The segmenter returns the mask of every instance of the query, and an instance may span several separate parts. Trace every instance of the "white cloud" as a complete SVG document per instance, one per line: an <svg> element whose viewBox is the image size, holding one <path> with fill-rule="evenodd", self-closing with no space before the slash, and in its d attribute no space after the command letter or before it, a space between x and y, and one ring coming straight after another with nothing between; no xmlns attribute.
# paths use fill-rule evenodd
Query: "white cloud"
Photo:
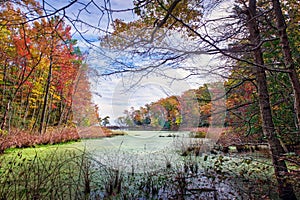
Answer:
<svg viewBox="0 0 300 200"><path fill-rule="evenodd" d="M93 91L100 93L102 97L94 97L94 102L99 105L100 111L100 116L110 116L112 122L118 117L123 115L124 110L128 110L132 107L137 109L140 107L171 95L179 95L183 92L189 89L197 87L195 83L193 87L192 87L187 80L174 80L166 79L162 77L155 76L151 77L144 77L140 83L134 86L130 85L126 85L127 80L133 78L124 76L120 77L115 76L110 79L102 80L104 79L99 77L98 84L93 84ZM169 69L168 74L178 78L182 77L180 73L177 72L181 70Z"/></svg>

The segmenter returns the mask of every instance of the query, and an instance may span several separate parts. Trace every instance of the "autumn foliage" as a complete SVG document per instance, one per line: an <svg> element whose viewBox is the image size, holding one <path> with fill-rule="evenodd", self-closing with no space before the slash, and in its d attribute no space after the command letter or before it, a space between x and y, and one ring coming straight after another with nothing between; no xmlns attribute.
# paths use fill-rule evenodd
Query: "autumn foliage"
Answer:
<svg viewBox="0 0 300 200"><path fill-rule="evenodd" d="M207 84L197 89L193 89L186 91L181 95L175 96L175 95L158 100L158 101L147 104L145 106L138 109L134 109L133 107L129 110L124 111L125 116L122 116L117 119L117 123L122 126L147 127L151 129L166 130L185 130L199 127L203 127L208 126L210 122L211 110L211 99Z"/></svg>
<svg viewBox="0 0 300 200"><path fill-rule="evenodd" d="M1 3L0 18L0 58L0 96L1 100L0 107L0 129L8 131L15 126L20 129L33 130L37 130L41 133L45 132L47 126L55 126L69 123L72 119L72 108L74 89L77 80L79 69L81 68L83 57L80 51L76 46L76 41L71 38L71 27L65 24L63 20L56 16L28 22L25 14L26 9L30 9L37 17L42 15L37 2L31 1L26 1L22 9L15 5L9 2L5 2Z"/></svg>
<svg viewBox="0 0 300 200"><path fill-rule="evenodd" d="M0 17L0 128L0 151L10 147L22 147L33 146L39 144L50 144L79 139L78 131L74 128L74 121L82 121L86 114L79 111L89 109L89 113L95 114L94 106L92 105L87 74L88 67L83 64L84 56L76 45L76 41L71 37L71 27L66 24L62 18L55 16L44 17L41 7L38 2L30 0L29 1L13 2L7 1L1 2ZM36 20L28 20L33 16ZM83 100L79 99L82 97L88 97ZM74 112L76 116L74 119Z"/></svg>

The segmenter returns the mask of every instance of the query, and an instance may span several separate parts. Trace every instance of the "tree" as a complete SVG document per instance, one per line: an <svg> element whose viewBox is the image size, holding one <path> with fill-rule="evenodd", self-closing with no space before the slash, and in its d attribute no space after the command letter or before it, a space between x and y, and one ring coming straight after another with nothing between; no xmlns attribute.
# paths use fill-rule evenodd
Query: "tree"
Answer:
<svg viewBox="0 0 300 200"><path fill-rule="evenodd" d="M148 104L136 110L137 109L132 108L131 114L128 110L124 111L125 116L122 116L117 119L117 124L126 124L130 127L130 123L126 122L127 121L133 123L137 126L148 126L149 128L169 130L189 129L196 128L200 126L210 126L210 118L211 114L210 110L212 105L211 104L210 95L208 91L208 86L204 85L197 89L193 89L186 91L180 96L170 96Z"/></svg>
<svg viewBox="0 0 300 200"><path fill-rule="evenodd" d="M86 64L82 64L80 68L74 81L74 89L70 91L72 92L70 96L72 97L70 102L71 106L69 111L68 112L72 117L72 118L76 123L78 127L83 127L90 126L96 124L103 123L103 119L100 117L98 112L99 110L98 106L94 105L92 102L92 94L90 90L90 84L88 74L88 67Z"/></svg>
<svg viewBox="0 0 300 200"><path fill-rule="evenodd" d="M20 10L15 9L10 2L7 2L2 5L3 7L0 14L1 16L1 29L5 31L8 34L2 38L3 43L5 43L1 52L1 56L4 62L5 63L1 63L1 68L3 69L2 90L2 108L3 114L1 122L1 129L7 128L7 118L12 119L14 118L10 115L15 109L14 102L19 96L22 92L23 87L27 88L29 79L30 81L30 76L36 68L40 63L41 59L41 54L35 52L35 49L32 40L28 37L30 29L29 25L25 23L26 19L22 14L21 16ZM29 1L27 5L30 6L35 6L34 2ZM8 124L8 130L10 125L10 121ZM37 14L41 14L38 11Z"/></svg>
<svg viewBox="0 0 300 200"><path fill-rule="evenodd" d="M47 116L47 111L51 86L55 87L59 90L61 90L60 93L63 94L61 88L65 88L69 85L66 80L70 81L75 79L79 67L80 61L77 63L71 61L77 59L73 49L73 44L71 41L70 27L66 26L65 25L62 20L56 17L48 20L49 22L42 20L43 23L37 28L43 27L43 31L40 37L42 44L46 44L43 47L44 53L47 57L48 61L48 66L46 82L44 91L44 95L39 132L42 133L47 125L46 121L48 121ZM62 73L66 73L63 79Z"/></svg>
<svg viewBox="0 0 300 200"><path fill-rule="evenodd" d="M294 60L292 54L287 32L287 28L279 0L272 0L273 7L276 19L276 21L277 31L280 38L280 43L282 50L282 54L283 52L285 66L288 71L288 74L293 87L294 101L294 107L296 115L297 123L297 128L299 131L300 127L300 85L299 76L296 70L296 68Z"/></svg>
<svg viewBox="0 0 300 200"><path fill-rule="evenodd" d="M109 118L111 117L107 116L103 118L102 121L103 126L106 127L109 123L110 125Z"/></svg>
<svg viewBox="0 0 300 200"><path fill-rule="evenodd" d="M254 72L258 89L258 100L260 108L260 112L262 120L262 126L263 132L268 141L269 145L276 176L278 183L279 196L283 199L296 199L293 189L292 185L285 180L284 174L288 172L287 165L286 167L285 161L281 160L280 157L284 152L279 140L276 136L276 133L273 121L268 89L267 80L265 71L264 66L263 54L261 49L258 45L261 43L261 39L259 28L256 21L257 14L256 9L256 0L249 0L249 6L247 11L249 35L249 39L252 45L257 48L253 52L253 57L256 64L258 65L254 66Z"/></svg>
<svg viewBox="0 0 300 200"><path fill-rule="evenodd" d="M72 97L78 70L82 62L82 56L79 50L75 48L76 42L71 38L70 27L65 25L63 19L56 17L43 17L43 13L40 9L40 5L34 1L18 1L14 2L3 2L0 14L1 33L3 36L0 40L4 47L1 52L1 57L3 61L0 65L1 77L0 83L1 97L1 129L10 129L11 126L25 129L34 130L39 126L39 132L43 133L48 125L59 125L62 123L66 124L71 117ZM40 20L27 21L31 16L35 16ZM30 15L26 16L25 12L29 10Z"/></svg>

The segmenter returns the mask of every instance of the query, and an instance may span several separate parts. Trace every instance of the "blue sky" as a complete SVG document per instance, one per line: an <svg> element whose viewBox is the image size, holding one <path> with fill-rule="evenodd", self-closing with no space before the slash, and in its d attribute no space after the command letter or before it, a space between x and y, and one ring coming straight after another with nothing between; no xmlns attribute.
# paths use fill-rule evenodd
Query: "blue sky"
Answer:
<svg viewBox="0 0 300 200"><path fill-rule="evenodd" d="M112 12L109 16L105 10L108 6L112 10L118 10L122 9L126 10L131 8L133 4L131 0L116 0L110 1L109 0L110 4L104 4L102 0L93 1L87 0L78 0L73 4L65 9L65 13L61 11L58 13L62 16L63 15L67 18L66 23L72 23L73 28L72 30L75 38L81 39L82 43L82 36L88 40L96 41L99 36L105 31L111 30L110 26L113 20L117 18L120 18L126 21L133 21L136 17L131 11L117 12ZM67 0L44 0L46 9L48 13L52 13L70 4L71 1ZM41 0L38 1L42 4Z"/></svg>

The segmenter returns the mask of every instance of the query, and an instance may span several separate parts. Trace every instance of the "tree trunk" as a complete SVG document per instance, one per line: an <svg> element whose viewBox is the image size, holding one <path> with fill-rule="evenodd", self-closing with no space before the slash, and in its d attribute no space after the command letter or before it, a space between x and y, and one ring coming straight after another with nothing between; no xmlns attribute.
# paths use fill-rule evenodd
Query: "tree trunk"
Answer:
<svg viewBox="0 0 300 200"><path fill-rule="evenodd" d="M30 93L28 92L26 99L25 108L23 119L23 124L27 126L24 128L29 128L28 125L27 123L26 125L26 121L29 119L27 119L29 110L30 103L29 102Z"/></svg>
<svg viewBox="0 0 300 200"><path fill-rule="evenodd" d="M50 55L50 62L48 74L46 86L45 91L44 101L43 102L43 106L41 118L39 130L39 132L41 135L46 127L44 126L46 117L47 105L48 98L50 87L52 75L52 55Z"/></svg>
<svg viewBox="0 0 300 200"><path fill-rule="evenodd" d="M10 105L11 101L9 99L8 102L6 105L2 120L2 123L0 129L2 130L6 129L7 121L7 117L10 110Z"/></svg>
<svg viewBox="0 0 300 200"><path fill-rule="evenodd" d="M0 129L3 130L4 130L6 126L7 116L8 111L9 113L10 104L10 100L8 96L6 96L6 90L7 68L6 63L4 66L3 79L4 85L3 83L2 98L1 107L5 107L5 108L2 119L1 120L1 125ZM7 104L6 102L7 99Z"/></svg>
<svg viewBox="0 0 300 200"><path fill-rule="evenodd" d="M292 54L290 46L286 29L288 29L287 28L279 0L272 0L273 6L274 11L277 23L277 28L278 34L280 38L280 42L284 58L284 62L286 67L289 71L289 77L292 84L294 96L294 107L296 115L297 123L297 128L299 131L300 125L300 83L295 64L293 61Z"/></svg>
<svg viewBox="0 0 300 200"><path fill-rule="evenodd" d="M48 112L46 113L45 122L45 127L47 127L50 125L48 124L55 125L55 117L54 115L54 119L52 123L51 124L51 119L52 115L51 117L52 110L52 106L51 106L53 102L53 97L54 96L50 95L49 105L50 105L48 108Z"/></svg>
<svg viewBox="0 0 300 200"><path fill-rule="evenodd" d="M256 18L256 0L249 0L248 19L248 23L247 25L250 33L249 38L250 42L256 47L253 53L254 61L258 66L255 67L253 69L256 76L256 80L258 89L258 99L262 121L262 125L263 133L266 137L268 141L276 178L278 183L278 192L281 199L296 199L292 185L288 183L284 176L288 170L286 164L283 160L280 160L280 155L284 152L279 140L276 136L274 124L273 122L268 90L267 85L267 79L264 67L257 67L264 65L263 54L261 49L258 45L260 44L260 34Z"/></svg>

